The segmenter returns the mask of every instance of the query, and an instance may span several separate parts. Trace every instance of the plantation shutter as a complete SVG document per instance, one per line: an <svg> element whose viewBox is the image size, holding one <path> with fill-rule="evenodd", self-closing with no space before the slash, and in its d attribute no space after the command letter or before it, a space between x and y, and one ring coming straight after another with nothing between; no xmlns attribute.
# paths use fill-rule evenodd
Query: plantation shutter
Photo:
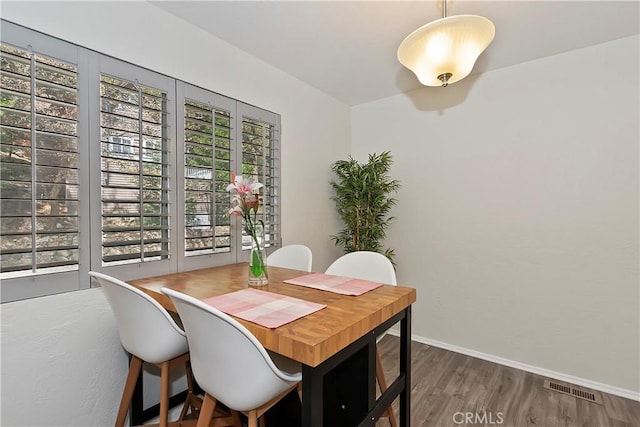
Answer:
<svg viewBox="0 0 640 427"><path fill-rule="evenodd" d="M188 84L180 82L177 86L178 103L183 106L182 117L178 116L178 122L184 124L183 129L178 129L178 168L178 176L183 179L177 199L180 206L184 206L184 213L181 217L184 232L183 247L179 252L185 255L179 262L179 269L190 269L246 261L250 247L250 238L244 234L241 217L229 216L231 205L231 194L226 189L230 182L232 172L263 184L260 194L261 204L258 215L265 223L265 235L266 247L272 250L281 244L280 226L280 116L276 114Z"/></svg>
<svg viewBox="0 0 640 427"><path fill-rule="evenodd" d="M266 244L268 252L280 245L280 116L167 76L31 30L0 19L2 32L0 43L0 263L1 303L91 287L88 270L100 271L126 280L237 262L249 258L243 248L243 230L237 217L229 217L230 195L226 188L233 172L263 183L259 215L266 225Z"/></svg>
<svg viewBox="0 0 640 427"><path fill-rule="evenodd" d="M77 70L76 66L51 57L34 53L2 43L0 47L1 72L0 97L0 204L0 271L30 274L47 270L55 271L74 270L78 268L79 258L78 161L78 109Z"/></svg>
<svg viewBox="0 0 640 427"><path fill-rule="evenodd" d="M265 247L270 248L281 246L280 209L280 116L242 103L238 108L238 115L242 117L241 138L242 143L241 150L240 169L244 177L264 184L261 193L262 198L260 208L258 212L265 225ZM251 246L251 239L243 231L242 242L242 250L249 250Z"/></svg>
<svg viewBox="0 0 640 427"><path fill-rule="evenodd" d="M100 121L101 187L102 209L101 215L102 241L102 265L145 262L167 259L170 253L169 224L169 191L167 119L167 95L164 91L108 74L100 74Z"/></svg>
<svg viewBox="0 0 640 427"><path fill-rule="evenodd" d="M185 255L190 256L210 253L231 252L229 207L230 197L226 187L230 181L231 171L231 112L215 108L210 105L187 99L184 104L184 118L185 182L184 186L185 202Z"/></svg>

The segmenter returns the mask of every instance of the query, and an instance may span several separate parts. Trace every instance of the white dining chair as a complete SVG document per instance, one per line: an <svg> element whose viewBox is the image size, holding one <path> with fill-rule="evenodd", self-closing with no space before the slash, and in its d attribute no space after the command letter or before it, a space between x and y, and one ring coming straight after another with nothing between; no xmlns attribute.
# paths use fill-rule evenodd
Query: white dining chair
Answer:
<svg viewBox="0 0 640 427"><path fill-rule="evenodd" d="M349 277L392 285L397 285L395 271L392 263L387 257L380 253L368 251L356 251L344 255L333 262L326 270L325 274Z"/></svg>
<svg viewBox="0 0 640 427"><path fill-rule="evenodd" d="M248 427L258 427L258 421L264 413L299 385L302 377L301 364L277 354L268 352L252 333L233 318L213 307L195 298L173 290L163 288L162 292L169 296L176 307L183 324L189 343L193 372L196 380L205 393L203 404L198 420L197 427L206 427L218 401L233 411L241 411L248 415Z"/></svg>
<svg viewBox="0 0 640 427"><path fill-rule="evenodd" d="M157 302L145 293L118 279L104 274L91 271L89 275L101 285L115 317L121 342L126 351L131 354L131 361L114 427L123 427L143 361L158 366L161 374L160 427L168 426L170 370L174 365L185 364L187 377L188 393L179 420L184 418L190 408L192 412L201 406L201 401L193 392L193 387L187 340L184 332L176 323L168 312Z"/></svg>
<svg viewBox="0 0 640 427"><path fill-rule="evenodd" d="M326 270L325 274L348 277L391 285L397 285L395 270L390 260L384 255L376 252L366 251L356 251L344 255L333 262ZM387 390L387 384L378 350L376 348L376 376L381 392ZM389 422L392 427L397 427L397 423L393 407L389 406L386 411L385 415L389 417Z"/></svg>
<svg viewBox="0 0 640 427"><path fill-rule="evenodd" d="M312 251L306 246L298 244L284 246L276 250L268 256L266 265L310 272L312 269Z"/></svg>

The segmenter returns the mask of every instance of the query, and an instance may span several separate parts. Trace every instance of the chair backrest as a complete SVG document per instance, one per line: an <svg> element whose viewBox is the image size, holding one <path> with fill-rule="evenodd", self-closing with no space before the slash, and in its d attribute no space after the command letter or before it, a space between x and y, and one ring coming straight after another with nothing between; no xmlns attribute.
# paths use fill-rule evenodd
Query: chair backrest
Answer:
<svg viewBox="0 0 640 427"><path fill-rule="evenodd" d="M267 265L310 272L312 269L312 252L307 246L297 244L284 246L276 250L267 257Z"/></svg>
<svg viewBox="0 0 640 427"><path fill-rule="evenodd" d="M171 298L182 321L189 343L191 362L194 377L202 389L232 409L240 411L246 411L260 407L300 381L301 377L300 371L289 373L278 368L260 342L242 325L228 315L197 299L176 291L164 288L161 291Z"/></svg>
<svg viewBox="0 0 640 427"><path fill-rule="evenodd" d="M356 251L344 255L339 258L330 265L325 272L326 274L349 277L392 285L397 285L395 271L392 263L387 257L380 253L368 251Z"/></svg>
<svg viewBox="0 0 640 427"><path fill-rule="evenodd" d="M89 272L90 276L96 279L102 287L116 319L118 329L121 342L124 348L130 353L149 363L162 363L189 351L186 336L167 311L156 301L148 295L134 287L116 278L98 272Z"/></svg>

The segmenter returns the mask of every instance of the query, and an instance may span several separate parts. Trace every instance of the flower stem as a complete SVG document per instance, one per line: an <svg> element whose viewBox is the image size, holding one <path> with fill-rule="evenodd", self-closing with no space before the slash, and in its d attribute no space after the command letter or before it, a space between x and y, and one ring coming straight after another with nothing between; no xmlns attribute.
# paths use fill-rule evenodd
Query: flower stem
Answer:
<svg viewBox="0 0 640 427"><path fill-rule="evenodd" d="M252 221L249 213L246 218L248 224L245 230L249 233L257 249L254 251L252 248L251 253L251 261L250 266L252 273L256 277L263 273L268 280L268 271L265 266L261 244L256 232L255 221ZM256 221L262 225L264 231L264 222L261 220Z"/></svg>

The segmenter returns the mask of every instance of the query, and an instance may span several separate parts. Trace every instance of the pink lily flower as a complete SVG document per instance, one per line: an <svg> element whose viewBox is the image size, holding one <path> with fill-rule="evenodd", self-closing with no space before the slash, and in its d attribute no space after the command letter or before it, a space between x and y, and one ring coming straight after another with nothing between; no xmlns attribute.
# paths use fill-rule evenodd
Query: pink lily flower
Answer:
<svg viewBox="0 0 640 427"><path fill-rule="evenodd" d="M249 229L246 233L253 234L253 222L258 220L257 215L260 204L260 197L257 190L264 186L263 184L245 179L240 175L233 173L231 176L233 181L225 188L232 193L231 202L234 207L229 210L229 215L240 216L249 223ZM253 221L250 215L252 210L254 213Z"/></svg>
<svg viewBox="0 0 640 427"><path fill-rule="evenodd" d="M264 185L258 182L253 182L249 180L245 180L242 175L238 175L232 174L233 183L229 184L226 188L227 191L235 190L239 196L243 197L252 193L262 187Z"/></svg>
<svg viewBox="0 0 640 427"><path fill-rule="evenodd" d="M263 275L265 279L268 277L267 269L261 247L263 235L264 223L262 219L258 217L258 212L260 204L260 196L258 190L264 185L258 182L254 182L232 172L231 177L232 181L225 189L231 192L231 202L234 207L229 210L229 216L240 216L242 219L242 225L244 232L251 237L252 241L251 261L250 268L251 274L257 277Z"/></svg>
<svg viewBox="0 0 640 427"><path fill-rule="evenodd" d="M256 212L259 206L259 197L255 195L249 195L245 200L245 202L247 210L251 210L252 209Z"/></svg>

